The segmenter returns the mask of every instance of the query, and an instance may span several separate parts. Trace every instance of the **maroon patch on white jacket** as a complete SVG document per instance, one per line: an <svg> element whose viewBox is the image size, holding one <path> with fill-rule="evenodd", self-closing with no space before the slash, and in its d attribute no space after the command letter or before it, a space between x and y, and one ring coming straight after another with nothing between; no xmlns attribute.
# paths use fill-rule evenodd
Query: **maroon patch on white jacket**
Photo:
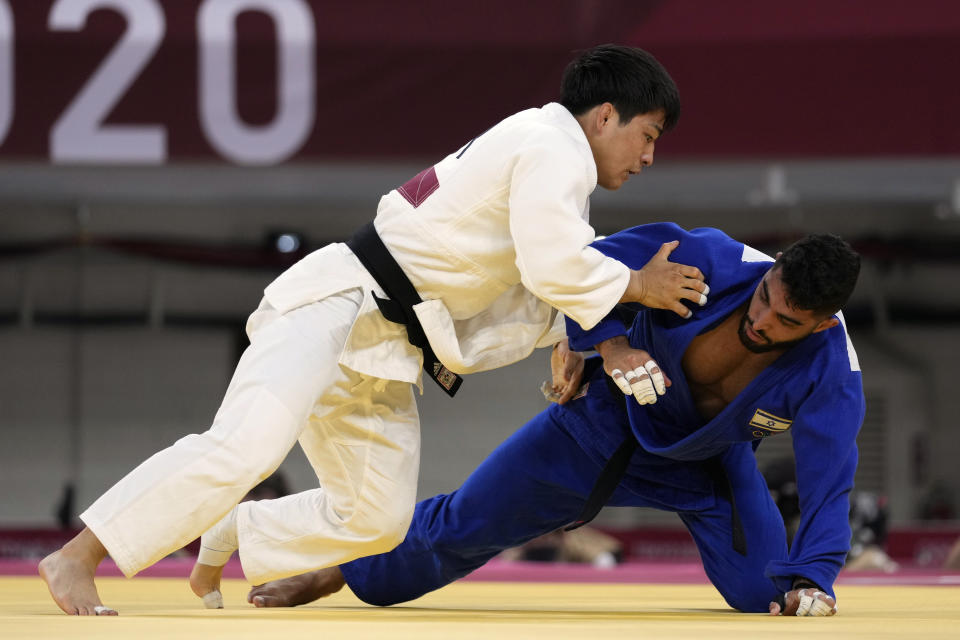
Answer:
<svg viewBox="0 0 960 640"><path fill-rule="evenodd" d="M422 171L398 188L397 190L415 209L425 201L427 197L437 189L439 184L434 166Z"/></svg>

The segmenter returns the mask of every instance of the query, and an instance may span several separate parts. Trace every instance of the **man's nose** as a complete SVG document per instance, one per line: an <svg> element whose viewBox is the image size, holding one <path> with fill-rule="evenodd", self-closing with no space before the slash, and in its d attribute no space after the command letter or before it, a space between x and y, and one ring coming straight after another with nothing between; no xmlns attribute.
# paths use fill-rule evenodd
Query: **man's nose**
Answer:
<svg viewBox="0 0 960 640"><path fill-rule="evenodd" d="M644 167L648 167L652 165L654 160L654 145L650 144L648 148L645 150L641 156L641 163Z"/></svg>
<svg viewBox="0 0 960 640"><path fill-rule="evenodd" d="M759 333L769 327L771 319L771 314L769 310L764 310L757 314L753 322L753 330Z"/></svg>

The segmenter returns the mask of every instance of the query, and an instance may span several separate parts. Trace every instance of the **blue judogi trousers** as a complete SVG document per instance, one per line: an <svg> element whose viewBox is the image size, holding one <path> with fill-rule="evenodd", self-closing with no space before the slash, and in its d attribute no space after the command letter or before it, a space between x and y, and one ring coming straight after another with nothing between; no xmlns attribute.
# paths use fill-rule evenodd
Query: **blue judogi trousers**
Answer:
<svg viewBox="0 0 960 640"><path fill-rule="evenodd" d="M366 603L384 606L411 600L469 574L502 551L577 521L601 469L556 418L557 413L545 410L498 447L456 491L420 501L404 541L390 552L362 558L340 566L351 591ZM765 612L779 593L772 579L763 574L768 563L787 559L786 533L783 522L759 471L749 442L733 445L719 458L729 483L729 491L715 490L711 508L694 511L677 511L695 540L708 577L731 607L746 612ZM663 508L662 502L623 479L607 503L611 506L642 506ZM746 555L735 552L732 542L732 507L728 497L732 491L746 540Z"/></svg>

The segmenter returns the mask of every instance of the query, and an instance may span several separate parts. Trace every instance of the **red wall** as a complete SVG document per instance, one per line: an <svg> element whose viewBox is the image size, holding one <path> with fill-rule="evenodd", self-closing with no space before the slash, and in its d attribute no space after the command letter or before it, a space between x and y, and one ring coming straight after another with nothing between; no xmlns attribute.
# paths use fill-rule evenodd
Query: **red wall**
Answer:
<svg viewBox="0 0 960 640"><path fill-rule="evenodd" d="M680 126L663 141L657 152L670 158L943 155L960 153L960 91L956 59L960 61L960 2L800 0L794 2L663 0L559 0L440 2L286 0L306 7L312 19L315 98L306 135L279 160L434 158L459 146L507 113L554 99L560 73L574 50L608 40L645 47L659 57L676 79L684 102ZM52 30L48 25L54 0L0 0L10 10L13 45L0 45L0 56L12 50L14 76L8 88L0 82L0 117L6 104L13 115L6 132L0 118L0 160L51 159L50 132L127 29L127 20L114 10L92 12L81 31ZM160 126L165 131L165 162L218 159L232 161L213 145L199 118L197 15L201 0L139 0L160 8L164 30L155 52L106 115L106 126L125 124ZM268 124L277 113L277 36L273 21L261 12L246 12L237 19L237 112L250 125Z"/></svg>

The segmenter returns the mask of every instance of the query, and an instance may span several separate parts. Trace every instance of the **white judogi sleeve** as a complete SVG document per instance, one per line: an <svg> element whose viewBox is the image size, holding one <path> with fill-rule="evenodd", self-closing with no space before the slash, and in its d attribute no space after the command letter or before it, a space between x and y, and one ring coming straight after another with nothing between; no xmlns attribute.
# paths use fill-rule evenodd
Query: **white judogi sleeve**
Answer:
<svg viewBox="0 0 960 640"><path fill-rule="evenodd" d="M530 136L519 151L513 168L509 201L509 224L516 251L516 265L520 272L523 285L532 293L586 328L592 327L608 314L626 290L629 280L629 269L622 263L606 256L588 245L595 239L595 232L586 219L589 203L588 198L596 183L596 170L594 164L583 162L571 138L568 149L558 148L557 136L545 131Z"/></svg>
<svg viewBox="0 0 960 640"><path fill-rule="evenodd" d="M414 308L436 356L453 372L468 373L498 368L527 357L535 348L552 344L564 336L562 314L574 318L581 327L592 327L610 312L627 288L630 269L589 246L596 236L588 221L589 197L596 186L596 168L588 141L576 119L562 105L551 103L540 109L531 109L511 116L381 198L375 222L379 235L424 300ZM272 305L282 312L322 298L341 288L360 286L367 295L338 362L356 371L381 378L414 382L419 379L420 354L406 342L405 330L381 317L370 292L382 293L365 272L357 274L353 260L347 266L341 249L316 251L276 280L265 292Z"/></svg>

